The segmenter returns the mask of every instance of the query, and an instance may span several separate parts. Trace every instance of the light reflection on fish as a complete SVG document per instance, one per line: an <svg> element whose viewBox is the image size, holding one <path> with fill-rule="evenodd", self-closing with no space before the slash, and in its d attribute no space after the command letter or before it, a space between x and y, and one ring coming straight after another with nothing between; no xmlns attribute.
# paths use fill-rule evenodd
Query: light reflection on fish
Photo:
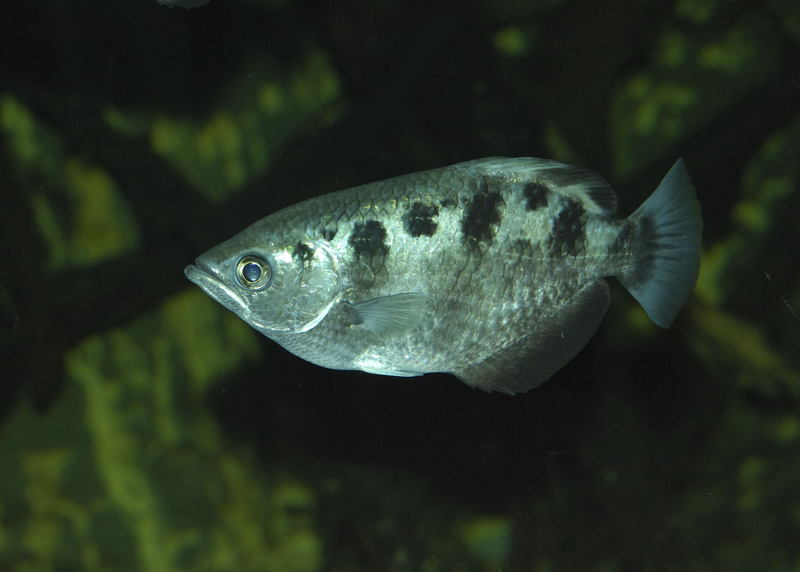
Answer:
<svg viewBox="0 0 800 572"><path fill-rule="evenodd" d="M639 302L656 325L668 327L691 294L698 275L702 224L700 207L682 160L677 161L649 198L629 218L615 218L617 198L606 181L590 171L549 160L530 158L486 158L390 179L316 197L267 216L201 256L185 269L186 277L257 330L300 357L321 366L396 376L414 376L429 372L450 372L472 387L512 394L526 391L542 383L577 354L595 332L610 302L606 277L616 277Z"/></svg>

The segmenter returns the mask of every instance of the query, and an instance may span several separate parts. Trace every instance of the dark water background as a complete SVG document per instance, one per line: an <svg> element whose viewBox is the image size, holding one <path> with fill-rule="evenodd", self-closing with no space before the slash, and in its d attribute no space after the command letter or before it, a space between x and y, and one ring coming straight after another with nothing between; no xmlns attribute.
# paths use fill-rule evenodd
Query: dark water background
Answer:
<svg viewBox="0 0 800 572"><path fill-rule="evenodd" d="M149 0L8 2L0 19L0 529L0 570L528 571L800 570L800 192L800 4L792 0L659 2L469 1L447 9L431 2L293 2L286 0L215 0L196 10L171 9ZM619 285L606 320L586 350L540 389L513 398L474 391L443 374L406 381L321 369L293 357L237 320L186 282L181 269L197 255L265 214L307 197L403 173L489 155L549 157L589 167L613 182L624 214L639 205L678 156L685 157L704 209L704 264L696 295L669 331L656 330Z"/></svg>

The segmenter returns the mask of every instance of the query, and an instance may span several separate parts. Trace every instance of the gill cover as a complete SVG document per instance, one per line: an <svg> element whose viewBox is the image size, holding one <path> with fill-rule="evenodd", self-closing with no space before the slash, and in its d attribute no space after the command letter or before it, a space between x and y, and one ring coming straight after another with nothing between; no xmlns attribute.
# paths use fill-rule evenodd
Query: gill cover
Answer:
<svg viewBox="0 0 800 572"><path fill-rule="evenodd" d="M340 298L340 275L335 254L325 243L302 243L262 253L271 266L265 272L269 273L269 285L251 290L246 284L246 280L237 279L242 288L249 289L248 316L240 316L263 333L297 333L306 331L317 325ZM239 260L234 262L240 276L249 269L248 252L241 257L248 261L243 266Z"/></svg>

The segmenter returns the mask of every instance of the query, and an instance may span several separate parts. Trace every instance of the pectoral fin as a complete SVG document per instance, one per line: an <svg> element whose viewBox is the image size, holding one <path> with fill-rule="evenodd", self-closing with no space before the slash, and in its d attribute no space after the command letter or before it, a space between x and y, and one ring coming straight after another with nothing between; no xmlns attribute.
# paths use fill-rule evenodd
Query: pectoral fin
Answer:
<svg viewBox="0 0 800 572"><path fill-rule="evenodd" d="M353 317L353 325L363 328L376 333L389 334L398 334L408 332L418 323L422 316L424 307L428 299L427 294L410 292L378 297L357 303L353 303L350 307Z"/></svg>
<svg viewBox="0 0 800 572"><path fill-rule="evenodd" d="M523 337L479 363L453 373L468 385L488 391L497 391L509 394L525 392L536 387L545 381L574 357L586 344L595 332L607 309L610 301L609 288L604 279L585 286L573 299L562 307L556 314L533 325L529 336Z"/></svg>

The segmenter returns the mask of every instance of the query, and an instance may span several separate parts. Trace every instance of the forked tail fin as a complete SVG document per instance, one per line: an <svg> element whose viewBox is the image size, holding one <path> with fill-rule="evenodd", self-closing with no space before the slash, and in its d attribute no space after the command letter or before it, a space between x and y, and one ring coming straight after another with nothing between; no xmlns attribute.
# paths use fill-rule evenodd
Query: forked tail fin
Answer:
<svg viewBox="0 0 800 572"><path fill-rule="evenodd" d="M700 206L683 160L678 159L652 194L629 218L628 223L634 230L631 239L634 255L633 263L617 277L625 287L643 307L650 318L655 324L664 328L669 327L692 293L699 273L702 226L702 220Z"/></svg>

